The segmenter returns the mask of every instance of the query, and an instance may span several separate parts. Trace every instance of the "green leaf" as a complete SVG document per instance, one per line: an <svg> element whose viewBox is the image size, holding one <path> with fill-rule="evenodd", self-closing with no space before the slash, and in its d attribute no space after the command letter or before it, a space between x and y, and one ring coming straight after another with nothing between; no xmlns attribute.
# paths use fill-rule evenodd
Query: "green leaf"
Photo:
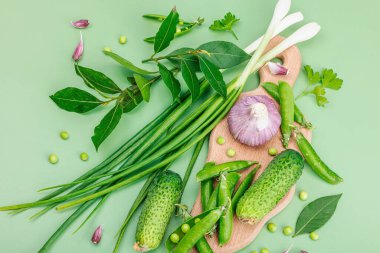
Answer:
<svg viewBox="0 0 380 253"><path fill-rule="evenodd" d="M192 48L190 48L184 47L186 48L182 48L175 50L169 54L168 55L168 60L172 63L177 67L180 68L182 60L186 60L190 65L191 63L196 70L197 71L199 71L199 61L197 57L193 54L187 54L187 53L196 51Z"/></svg>
<svg viewBox="0 0 380 253"><path fill-rule="evenodd" d="M319 72L315 72L314 74L314 70L313 70L310 65L306 65L305 67L304 65L304 68L306 72L308 80L308 84L310 85L318 83L322 80L321 79Z"/></svg>
<svg viewBox="0 0 380 253"><path fill-rule="evenodd" d="M94 130L94 134L91 139L97 151L101 144L111 133L115 128L119 122L121 118L123 111L122 105L118 102L115 107L109 111L101 121L95 128Z"/></svg>
<svg viewBox="0 0 380 253"><path fill-rule="evenodd" d="M323 87L335 90L339 90L341 87L343 83L343 80L338 78L337 79L337 74L331 69L324 69L322 73L322 85Z"/></svg>
<svg viewBox="0 0 380 253"><path fill-rule="evenodd" d="M322 107L326 105L328 102L327 98L324 96L326 93L325 87L324 89L322 86L323 85L316 85L312 92L314 95L315 93L317 105Z"/></svg>
<svg viewBox="0 0 380 253"><path fill-rule="evenodd" d="M159 71L164 82L171 92L172 94L173 100L177 99L179 97L181 89L179 81L174 77L173 73L162 64L160 63L158 63Z"/></svg>
<svg viewBox="0 0 380 253"><path fill-rule="evenodd" d="M203 55L199 55L200 67L200 68L204 75L206 80L210 83L211 87L219 94L225 98L227 97L227 90L222 74L217 67L206 59Z"/></svg>
<svg viewBox="0 0 380 253"><path fill-rule="evenodd" d="M127 113L131 111L139 105L143 99L140 89L136 86L138 85L131 85L123 92L124 94L123 100L120 102L122 105L123 109L123 113Z"/></svg>
<svg viewBox="0 0 380 253"><path fill-rule="evenodd" d="M317 105L321 107L324 107L328 102L327 98L325 96L317 95L316 97Z"/></svg>
<svg viewBox="0 0 380 253"><path fill-rule="evenodd" d="M213 41L201 45L196 49L207 51L203 54L205 58L216 66L221 69L231 68L245 61L249 60L251 56L243 50L234 44L230 42L222 41Z"/></svg>
<svg viewBox="0 0 380 253"><path fill-rule="evenodd" d="M126 68L131 71L142 75L148 75L153 74L158 72L156 72L150 71L142 69L136 66L132 63L124 58L112 52L108 51L103 51L105 55L109 56L117 62L119 63Z"/></svg>
<svg viewBox="0 0 380 253"><path fill-rule="evenodd" d="M176 31L177 24L179 20L179 16L177 12L175 6L165 20L162 23L157 33L156 34L154 44L154 49L155 53L161 52L163 50L167 47L169 46L170 42L174 39L174 35Z"/></svg>
<svg viewBox="0 0 380 253"><path fill-rule="evenodd" d="M185 59L181 61L181 70L183 78L185 81L191 93L193 103L198 98L200 94L200 90L199 81L196 74L196 71L193 64Z"/></svg>
<svg viewBox="0 0 380 253"><path fill-rule="evenodd" d="M150 88L151 80L149 80L145 78L144 77L137 74L132 75L134 76L136 83L142 95L143 99L147 102L149 102L150 98Z"/></svg>
<svg viewBox="0 0 380 253"><path fill-rule="evenodd" d="M89 68L84 67L77 64L75 64L75 68L77 75L81 77L87 86L95 90L109 94L116 94L121 92L121 90L112 80L102 73Z"/></svg>
<svg viewBox="0 0 380 253"><path fill-rule="evenodd" d="M297 220L296 225L295 233L293 237L303 234L308 233L315 231L324 225L333 215L336 209L338 203L342 195L343 194L328 196L320 198L312 202L305 207L300 214Z"/></svg>
<svg viewBox="0 0 380 253"><path fill-rule="evenodd" d="M228 12L224 17L224 19L216 20L215 19L214 23L208 28L215 31L229 31L233 34L236 39L238 39L236 35L232 29L233 25L240 20L235 17L235 15L230 12Z"/></svg>
<svg viewBox="0 0 380 253"><path fill-rule="evenodd" d="M57 106L64 110L72 112L83 113L87 112L95 108L103 103L103 101L98 100L95 96L83 90L76 88L72 87L68 87L61 90L50 96L51 99L55 102Z"/></svg>

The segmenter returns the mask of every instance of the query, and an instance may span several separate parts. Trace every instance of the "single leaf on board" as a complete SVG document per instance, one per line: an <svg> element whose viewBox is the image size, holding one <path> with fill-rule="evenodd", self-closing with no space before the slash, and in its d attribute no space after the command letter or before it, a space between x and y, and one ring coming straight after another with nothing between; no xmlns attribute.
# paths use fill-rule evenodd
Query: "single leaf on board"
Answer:
<svg viewBox="0 0 380 253"><path fill-rule="evenodd" d="M227 97L227 89L225 83L223 79L223 75L222 74L217 67L206 59L203 55L199 55L200 67L200 68L204 75L206 80L210 83L211 87L219 94L225 98Z"/></svg>
<svg viewBox="0 0 380 253"><path fill-rule="evenodd" d="M173 99L174 100L178 98L180 94L181 89L179 81L174 77L173 73L162 64L160 63L158 63L159 71L164 82L171 92Z"/></svg>
<svg viewBox="0 0 380 253"><path fill-rule="evenodd" d="M194 52L194 49L192 48L188 48L184 47L186 48L182 48L175 50L166 56L169 56L168 60L172 63L177 67L180 68L182 59L183 61L185 58L190 65L191 63L196 70L197 71L199 71L199 61L197 57L193 54L187 54L190 52Z"/></svg>
<svg viewBox="0 0 380 253"><path fill-rule="evenodd" d="M123 92L125 92L123 100L120 102L122 105L123 109L123 113L126 113L131 111L139 105L143 99L140 89L136 86L138 85L131 85Z"/></svg>
<svg viewBox="0 0 380 253"><path fill-rule="evenodd" d="M296 224L295 234L292 236L294 237L302 234L314 232L325 224L333 215L336 209L338 203L342 195L343 194L328 196L317 199L310 203L303 209L298 218Z"/></svg>
<svg viewBox="0 0 380 253"><path fill-rule="evenodd" d="M153 74L158 72L156 72L150 71L142 69L136 66L132 63L124 58L112 52L108 51L104 51L104 54L111 57L113 59L124 67L133 72L136 73L143 75L148 75Z"/></svg>
<svg viewBox="0 0 380 253"><path fill-rule="evenodd" d="M152 81L143 77L143 76L136 74L132 75L134 76L136 83L142 95L143 99L147 102L149 102L150 98L150 85Z"/></svg>
<svg viewBox="0 0 380 253"><path fill-rule="evenodd" d="M165 19L162 23L157 33L156 34L154 44L154 49L155 53L161 52L163 50L167 47L168 47L170 43L174 38L174 36L179 19L179 15L175 7L174 7L170 13Z"/></svg>
<svg viewBox="0 0 380 253"><path fill-rule="evenodd" d="M224 69L233 67L237 65L250 59L251 56L243 50L234 44L230 42L222 41L211 41L200 46L196 49L207 51L203 55L206 59L212 63L220 69Z"/></svg>
<svg viewBox="0 0 380 253"><path fill-rule="evenodd" d="M196 74L196 70L194 66L191 62L185 59L181 61L181 70L183 78L187 85L191 93L193 103L198 98L200 94L200 90L199 81Z"/></svg>
<svg viewBox="0 0 380 253"><path fill-rule="evenodd" d="M57 106L64 110L72 112L80 113L84 113L89 111L95 108L103 103L103 101L101 101L91 94L83 90L73 87L68 87L57 92L49 97L55 102Z"/></svg>
<svg viewBox="0 0 380 253"><path fill-rule="evenodd" d="M95 90L109 94L114 94L119 93L122 91L121 90L112 80L102 73L89 68L84 67L77 64L75 64L75 68L77 75L81 77L87 86Z"/></svg>
<svg viewBox="0 0 380 253"><path fill-rule="evenodd" d="M116 106L108 112L98 125L96 126L94 130L94 134L91 138L93 143L95 147L97 151L98 149L101 144L111 133L115 128L119 122L121 118L123 111L122 105L120 103L116 103Z"/></svg>

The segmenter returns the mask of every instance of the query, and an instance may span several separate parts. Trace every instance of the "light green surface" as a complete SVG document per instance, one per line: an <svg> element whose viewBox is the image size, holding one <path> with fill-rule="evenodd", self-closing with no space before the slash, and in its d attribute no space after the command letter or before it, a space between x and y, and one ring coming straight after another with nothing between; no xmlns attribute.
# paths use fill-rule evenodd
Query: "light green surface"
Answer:
<svg viewBox="0 0 380 253"><path fill-rule="evenodd" d="M85 43L85 54L82 64L104 71L120 84L126 83L124 71L101 53L103 46L110 46L116 52L135 62L147 57L152 53L152 45L142 42L143 37L152 36L158 27L157 23L140 18L143 13L166 13L175 3L182 18L191 19L201 16L207 18L203 27L173 42L171 49L183 46L195 46L210 40L230 40L243 47L263 33L274 5L275 0L149 1L132 1L122 0L112 1L84 0L50 1L46 0L24 1L17 0L9 1L1 0L0 17L0 70L0 162L0 205L34 200L43 195L34 192L39 188L65 182L78 176L107 156L126 139L166 107L170 102L170 92L160 83L154 87L151 102L124 116L116 130L96 154L90 140L93 128L106 111L102 108L83 116L59 110L47 96L66 86L84 87L81 81L75 76L71 59L72 52L79 39L79 32L71 27L69 21L84 18L90 19L91 26L83 32ZM380 141L378 116L380 86L378 82L379 64L379 37L378 19L379 1L373 0L352 1L308 0L294 0L292 10L301 10L308 21L318 21L322 27L321 33L313 40L299 46L303 55L304 63L319 67L333 67L345 81L342 90L328 95L331 101L325 109L317 108L311 98L304 98L299 105L315 125L313 144L327 163L343 176L346 182L337 186L330 186L319 179L307 167L296 189L309 192L309 199L304 203L296 197L285 211L273 219L280 229L272 235L265 228L253 243L239 252L247 253L267 246L274 253L281 252L294 242L294 252L304 249L311 253L356 252L378 252L380 247L379 234L380 220L378 216L380 211L378 142ZM115 241L113 237L132 203L133 197L143 184L139 183L115 193L95 217L75 236L70 235L75 226L65 233L52 249L53 253L74 252L111 252ZM27 218L35 212L29 211L13 217L5 213L0 213L0 253L35 253L72 211L60 213L52 212L32 223ZM286 225L294 226L298 214L304 205L320 196L340 193L344 193L335 215L327 225L318 231L320 239L315 243L306 235L293 239L282 235L281 230ZM233 11L241 20L235 30L240 39L236 42L231 34L212 32L207 29L213 19L220 17L227 11ZM123 242L121 252L132 252L137 217L134 217ZM90 243L91 232L100 224L104 226L104 235L100 245L95 246ZM184 196L184 203L192 205L198 185L191 180ZM191 154L187 153L172 167L183 174ZM57 153L60 159L57 165L48 164L47 157L52 152ZM70 139L66 141L60 139L59 134L62 129L70 132ZM85 163L79 159L79 154L84 151L88 152L90 159ZM127 34L128 42L125 46L118 43L118 36ZM204 161L206 154L205 149L195 167L199 169ZM296 89L300 89L305 80L303 76L298 82ZM169 230L174 228L178 220L173 221ZM156 252L165 252L162 246Z"/></svg>

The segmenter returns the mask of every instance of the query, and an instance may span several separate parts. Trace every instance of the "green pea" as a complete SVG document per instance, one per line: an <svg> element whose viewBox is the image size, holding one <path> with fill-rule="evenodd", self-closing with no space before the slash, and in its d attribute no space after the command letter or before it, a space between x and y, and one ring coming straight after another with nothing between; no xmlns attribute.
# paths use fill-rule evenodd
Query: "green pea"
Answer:
<svg viewBox="0 0 380 253"><path fill-rule="evenodd" d="M278 152L276 148L273 147L268 149L268 154L272 156L278 155L277 154Z"/></svg>
<svg viewBox="0 0 380 253"><path fill-rule="evenodd" d="M260 253L270 253L269 249L267 248L262 248L260 251Z"/></svg>
<svg viewBox="0 0 380 253"><path fill-rule="evenodd" d="M187 233L190 229L190 225L185 223L185 225L184 223L181 227L181 229L183 233Z"/></svg>
<svg viewBox="0 0 380 253"><path fill-rule="evenodd" d="M177 24L182 25L185 23L183 21L178 21L180 22Z"/></svg>
<svg viewBox="0 0 380 253"><path fill-rule="evenodd" d="M66 131L61 131L60 134L61 139L66 140L69 138L69 133Z"/></svg>
<svg viewBox="0 0 380 253"><path fill-rule="evenodd" d="M233 157L237 154L236 153L235 149L231 148L230 147L227 151L227 156L232 157Z"/></svg>
<svg viewBox="0 0 380 253"><path fill-rule="evenodd" d="M178 234L174 233L170 235L170 240L174 243L178 243L180 239Z"/></svg>
<svg viewBox="0 0 380 253"><path fill-rule="evenodd" d="M282 121L280 126L283 138L282 139L283 145L286 149L288 146L289 142L292 132L292 128L291 126L294 122L294 99L293 92L291 87L288 83L280 81L279 84L279 89L278 87L280 102L280 112Z"/></svg>
<svg viewBox="0 0 380 253"><path fill-rule="evenodd" d="M127 40L127 37L123 35L119 37L119 43L122 44L126 44Z"/></svg>
<svg viewBox="0 0 380 253"><path fill-rule="evenodd" d="M299 199L303 201L307 200L308 196L308 193L305 191L301 191L299 194Z"/></svg>
<svg viewBox="0 0 380 253"><path fill-rule="evenodd" d="M87 161L89 157L87 153L86 152L82 152L80 155L80 159L83 161Z"/></svg>
<svg viewBox="0 0 380 253"><path fill-rule="evenodd" d="M176 33L180 33L181 31L181 29L180 28L176 28Z"/></svg>
<svg viewBox="0 0 380 253"><path fill-rule="evenodd" d="M194 223L197 223L202 220L200 218L196 218L194 221Z"/></svg>
<svg viewBox="0 0 380 253"><path fill-rule="evenodd" d="M319 239L319 235L315 232L311 232L313 233L310 233L309 238L310 236L310 240L311 238L314 242L315 241Z"/></svg>
<svg viewBox="0 0 380 253"><path fill-rule="evenodd" d="M109 47L104 47L103 50L105 52L112 52L112 49Z"/></svg>
<svg viewBox="0 0 380 253"><path fill-rule="evenodd" d="M270 232L274 233L277 229L277 225L273 223L269 223L267 224L267 228Z"/></svg>
<svg viewBox="0 0 380 253"><path fill-rule="evenodd" d="M223 145L225 143L225 139L221 136L220 135L217 139L217 143L220 145Z"/></svg>
<svg viewBox="0 0 380 253"><path fill-rule="evenodd" d="M293 228L291 226L287 226L283 228L283 234L287 236L291 235L293 232Z"/></svg>
<svg viewBox="0 0 380 253"><path fill-rule="evenodd" d="M59 160L57 155L55 154L50 154L48 159L51 164L56 164Z"/></svg>

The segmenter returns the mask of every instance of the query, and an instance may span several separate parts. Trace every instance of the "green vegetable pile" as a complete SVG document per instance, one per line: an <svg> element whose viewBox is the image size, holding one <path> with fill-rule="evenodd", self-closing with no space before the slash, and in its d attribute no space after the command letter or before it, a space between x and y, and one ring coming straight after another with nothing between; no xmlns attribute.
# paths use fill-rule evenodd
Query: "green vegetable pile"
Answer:
<svg viewBox="0 0 380 253"><path fill-rule="evenodd" d="M136 250L145 251L156 248L161 242L175 207L180 200L202 146L210 132L227 114L239 97L249 76L283 51L295 44L312 38L320 29L314 22L304 26L268 52L264 53L270 39L282 29L296 22L288 19L288 9L279 3L267 31L258 44L253 43L246 52L229 41L210 41L195 48L183 47L164 55L157 55L167 48L175 37L191 30L205 21L200 18L194 22L183 21L174 7L167 16L149 14L144 17L162 22L155 36L144 40L153 43L154 54L143 62L154 63L156 70L143 69L107 49L103 53L129 70L128 81L132 84L123 89L103 73L80 65L75 61L74 70L88 88L96 92L101 99L86 91L73 87L64 88L50 97L61 108L69 112L86 113L98 107L113 104L112 108L95 128L92 141L97 150L116 127L122 116L137 107L141 102L150 100L150 87L161 79L171 93L173 102L170 106L127 141L105 160L70 183L45 188L40 191L56 189L35 202L0 207L0 211L11 211L17 213L36 207L44 207L31 218L36 218L53 209L60 210L77 207L72 214L43 245L39 252L47 252L60 235L89 208L94 207L76 231L80 229L98 210L112 193L146 177L146 181L128 213L119 231L114 253L118 252L122 240L131 218L138 208L143 205L136 233ZM197 175L197 181L201 183L203 214L192 218L183 210L185 222L169 236L166 246L168 250L179 253L187 252L196 246L200 252L212 252L204 235L214 233L217 225L220 246L229 243L233 230L233 219L235 212L242 221L255 223L269 213L301 175L304 162L300 154L293 150L286 150L275 157L264 173L255 183L251 184L259 165L252 161L235 161L222 164L208 163ZM272 95L281 105L283 143L286 148L293 131L302 154L317 174L330 183L337 183L342 180L322 162L312 147L292 123L297 122L306 127L312 127L295 104L291 88L285 83L280 83L279 88L274 84L268 84ZM195 148L184 178L168 169L174 161L194 146ZM233 32L232 25L238 21L233 14L227 13L224 19L215 21L209 29ZM317 228L312 221L311 211L307 209L296 229L295 235L305 233ZM226 84L221 71L249 61L241 74ZM336 75L327 71L320 80L320 89L336 87ZM235 192L235 186L240 178L239 171L250 167L251 171ZM176 76L179 72L182 76L189 91L181 93L181 85ZM237 152L230 148L226 155L233 158ZM88 154L82 153L81 160L88 160ZM217 177L220 182L214 187L213 181ZM58 162L58 157L52 157L51 163ZM271 150L270 154L274 156L278 150ZM330 200L330 212L335 202ZM223 144L225 140L220 138L219 143ZM310 33L303 34L308 28ZM319 85L313 81L310 85ZM197 106L192 105L199 100ZM176 211L184 208L179 206ZM127 42L122 38L121 43Z"/></svg>

